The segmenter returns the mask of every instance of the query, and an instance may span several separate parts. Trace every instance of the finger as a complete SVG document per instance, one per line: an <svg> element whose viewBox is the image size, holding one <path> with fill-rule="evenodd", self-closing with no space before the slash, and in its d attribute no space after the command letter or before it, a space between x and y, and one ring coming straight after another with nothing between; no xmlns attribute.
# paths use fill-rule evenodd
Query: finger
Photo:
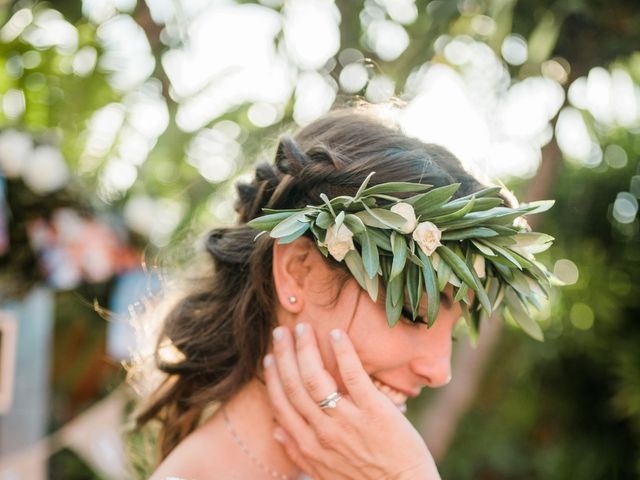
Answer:
<svg viewBox="0 0 640 480"><path fill-rule="evenodd" d="M311 326L303 323L300 323L295 326L297 359L301 378L304 386L309 394L316 403L321 401L333 392L337 390L336 382L324 368L320 353L319 353L315 336Z"/></svg>
<svg viewBox="0 0 640 480"><path fill-rule="evenodd" d="M335 380L324 367L321 355L318 346L316 336L310 324L300 323L295 327L296 339L296 347L297 357L301 380L304 386L311 397L316 403L320 402L332 393L337 391L337 385ZM355 413L355 406L348 400L343 397L340 401L338 401L335 408L326 408L324 412L333 415L337 413L350 415Z"/></svg>
<svg viewBox="0 0 640 480"><path fill-rule="evenodd" d="M274 329L274 357L283 391L289 402L307 422L313 425L316 430L325 424L327 417L322 411L311 397L303 385L299 370L298 365L293 338L288 328L281 326Z"/></svg>
<svg viewBox="0 0 640 480"><path fill-rule="evenodd" d="M325 444L330 443L330 449L341 448L341 444L333 440L335 436L328 433L327 426L331 418L321 414L325 421L324 427L317 431L308 425L287 399L278 374L276 365L271 355L266 355L264 364L265 366L264 373L270 398L272 402L277 421L291 438L289 446L291 454L296 455L299 460L312 464L316 468L327 468L327 458L331 459L330 452L321 441L324 437ZM329 443L326 440L329 436L333 439ZM309 468L307 464L305 469Z"/></svg>
<svg viewBox="0 0 640 480"><path fill-rule="evenodd" d="M275 440L282 444L288 456L294 463L300 469L307 474L311 474L313 471L311 464L306 460L294 439L281 427L277 427L274 431L274 436Z"/></svg>
<svg viewBox="0 0 640 480"><path fill-rule="evenodd" d="M331 343L336 359L342 380L355 405L362 408L371 405L373 399L379 399L379 392L374 385L364 368L349 338L345 332L339 329L335 329L330 332Z"/></svg>
<svg viewBox="0 0 640 480"><path fill-rule="evenodd" d="M264 359L264 375L268 394L272 404L273 410L277 420L290 434L298 444L308 444L313 441L314 437L313 433L309 426L302 417L291 404L285 394L275 363L273 355L269 354Z"/></svg>

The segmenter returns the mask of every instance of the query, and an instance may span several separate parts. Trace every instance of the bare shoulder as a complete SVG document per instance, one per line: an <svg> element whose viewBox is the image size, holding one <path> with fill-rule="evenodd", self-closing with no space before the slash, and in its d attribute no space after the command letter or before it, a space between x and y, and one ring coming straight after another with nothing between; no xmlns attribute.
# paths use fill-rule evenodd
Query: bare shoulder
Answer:
<svg viewBox="0 0 640 480"><path fill-rule="evenodd" d="M241 469L245 459L238 456L237 449L227 441L224 432L220 432L215 423L202 426L183 440L158 467L149 480L183 480L240 479L244 478Z"/></svg>

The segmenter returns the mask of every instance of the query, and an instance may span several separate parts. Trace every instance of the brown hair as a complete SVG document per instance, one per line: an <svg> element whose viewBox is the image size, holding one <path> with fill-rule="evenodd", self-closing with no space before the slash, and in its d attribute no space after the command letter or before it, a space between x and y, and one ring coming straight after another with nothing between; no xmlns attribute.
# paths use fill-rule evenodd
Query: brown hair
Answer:
<svg viewBox="0 0 640 480"><path fill-rule="evenodd" d="M257 231L246 226L246 222L262 214L262 208L298 208L321 203L320 194L324 193L330 198L339 195L353 195L369 173L375 171L369 185L392 181L409 181L441 186L457 182L462 184L455 196L464 196L485 186L464 170L458 159L445 149L407 136L395 125L376 115L374 109L363 106L335 109L291 135L280 135L273 164L265 163L258 164L251 183L236 183L238 197L235 208L239 215L238 225L227 228L217 228L209 233L205 247L213 261L213 273L198 289L179 301L165 319L158 346L168 339L180 354L180 360L167 362L156 353L156 366L166 374L164 381L136 414L136 422L139 427L155 418L161 422L159 448L162 459L196 427L204 409L210 402L227 400L260 372L260 361L268 350L272 328L276 326L275 309L276 298L272 275L272 238L263 234L254 241ZM341 283L350 277L344 265L328 257L327 261L334 267Z"/></svg>

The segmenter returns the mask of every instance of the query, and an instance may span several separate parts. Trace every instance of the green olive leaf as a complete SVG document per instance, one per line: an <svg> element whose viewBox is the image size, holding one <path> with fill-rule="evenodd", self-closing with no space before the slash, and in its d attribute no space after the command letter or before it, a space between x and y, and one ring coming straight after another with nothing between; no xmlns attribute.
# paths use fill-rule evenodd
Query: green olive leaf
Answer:
<svg viewBox="0 0 640 480"><path fill-rule="evenodd" d="M384 231L373 227L366 230L368 234L376 244L378 248L385 250L392 253L392 248L390 238Z"/></svg>
<svg viewBox="0 0 640 480"><path fill-rule="evenodd" d="M459 209L451 213L439 216L434 217L430 215L423 215L425 219L427 219L437 225L442 225L446 223L463 217L472 210L475 203L475 197L472 197L470 201L465 204Z"/></svg>
<svg viewBox="0 0 640 480"><path fill-rule="evenodd" d="M302 228L303 228L305 223L307 228L310 220L306 219L305 212L300 212L292 215L287 218L276 226L271 230L270 235L273 238L277 238L286 237L293 234L297 232Z"/></svg>
<svg viewBox="0 0 640 480"><path fill-rule="evenodd" d="M379 253L376 244L373 239L366 230L356 236L360 244L361 244L363 261L365 270L369 278L374 278L377 274L379 266Z"/></svg>
<svg viewBox="0 0 640 480"><path fill-rule="evenodd" d="M359 234L367 231L366 227L360 218L353 214L349 213L345 215L344 224L348 227L351 232L355 234Z"/></svg>
<svg viewBox="0 0 640 480"><path fill-rule="evenodd" d="M477 288L473 277L463 259L446 246L441 244L436 250L444 261L449 265L455 274L473 290L477 290Z"/></svg>
<svg viewBox="0 0 640 480"><path fill-rule="evenodd" d="M512 288L506 288L505 294L506 310L510 313L512 318L522 329L524 331L533 338L539 341L544 341L544 335L540 326L529 314Z"/></svg>
<svg viewBox="0 0 640 480"><path fill-rule="evenodd" d="M389 292L391 299L392 304L395 306L403 303L402 300L404 289L405 278L404 277L404 270L401 274L389 280L388 286Z"/></svg>
<svg viewBox="0 0 640 480"><path fill-rule="evenodd" d="M390 276L390 280L392 280L398 276L403 270L406 262L408 251L404 236L394 231L391 235L390 239L393 253L393 261Z"/></svg>
<svg viewBox="0 0 640 480"><path fill-rule="evenodd" d="M444 289L449 282L450 278L453 274L453 272L450 266L447 262L441 260L438 264L437 269L437 276L438 288L441 293Z"/></svg>
<svg viewBox="0 0 640 480"><path fill-rule="evenodd" d="M327 212L323 211L318 214L318 215L315 221L316 224L321 228L325 229L325 230L333 223L333 219L331 215Z"/></svg>
<svg viewBox="0 0 640 480"><path fill-rule="evenodd" d="M373 170L365 179L362 183L355 195L354 197L354 201L358 201L361 197L367 186L371 178L375 173Z"/></svg>
<svg viewBox="0 0 640 480"><path fill-rule="evenodd" d="M463 197L451 201L432 211L430 215L437 216L449 214L458 210L468 202L470 197L467 198ZM500 198L478 198L477 196L471 211L475 212L478 211L482 211L502 205L504 201Z"/></svg>
<svg viewBox="0 0 640 480"><path fill-rule="evenodd" d="M470 341L473 346L477 345L479 331L478 330L476 322L474 318L472 318L471 311L473 307L470 307L463 303L460 303L461 312L467 326L467 330L469 334Z"/></svg>
<svg viewBox="0 0 640 480"><path fill-rule="evenodd" d="M331 214L334 218L336 215L330 200L328 198L326 194L322 193L320 193L320 197L328 208L331 213Z"/></svg>
<svg viewBox="0 0 640 480"><path fill-rule="evenodd" d="M246 223L249 227L260 230L271 230L284 220L290 217L299 211L288 211L276 213L272 213L255 218Z"/></svg>
<svg viewBox="0 0 640 480"><path fill-rule="evenodd" d="M388 325L393 328L397 323L401 315L402 306L402 302L398 302L397 304L393 305L391 296L388 291L385 300L385 308ZM386 287L389 289L389 286Z"/></svg>
<svg viewBox="0 0 640 480"><path fill-rule="evenodd" d="M425 288L427 295L427 318L429 327L431 327L437 318L440 306L440 298L436 275L430 258L424 254L425 253L418 249L418 255L422 263L422 271L424 279Z"/></svg>
<svg viewBox="0 0 640 480"><path fill-rule="evenodd" d="M459 183L456 183L444 186L433 189L425 193L414 196L403 201L412 205L415 211L416 216L429 214L433 210L435 210L447 202L459 188L461 184Z"/></svg>
<svg viewBox="0 0 640 480"><path fill-rule="evenodd" d="M407 221L403 216L382 208L375 208L371 209L365 205L365 210L372 216L381 223L389 228L393 229L398 230L404 226Z"/></svg>
<svg viewBox="0 0 640 480"><path fill-rule="evenodd" d="M337 232L340 228L341 227L345 217L345 213L344 211L340 211L336 217L335 222L335 231Z"/></svg>
<svg viewBox="0 0 640 480"><path fill-rule="evenodd" d="M409 182L388 182L369 187L362 192L363 196L374 195L372 194L398 193L418 191L423 191L431 189L433 185Z"/></svg>
<svg viewBox="0 0 640 480"><path fill-rule="evenodd" d="M476 247L484 256L495 256L496 254L488 247L472 239L471 242L475 248Z"/></svg>
<svg viewBox="0 0 640 480"><path fill-rule="evenodd" d="M520 207L525 209L529 212L526 213L529 215L542 213L548 210L555 204L555 200L542 200L521 204Z"/></svg>
<svg viewBox="0 0 640 480"><path fill-rule="evenodd" d="M463 283L457 290L454 296L454 302L458 302L462 300L467 300L468 285L467 287L467 285Z"/></svg>
<svg viewBox="0 0 640 480"><path fill-rule="evenodd" d="M482 238L479 242L489 247L512 265L522 271L522 265L516 259L514 254L508 248L504 248L498 245L491 241Z"/></svg>
<svg viewBox="0 0 640 480"><path fill-rule="evenodd" d="M471 257L469 254L467 260L467 266L470 273L473 279L475 285L476 297L482 307L489 315L492 313L492 305L487 294L482 282L478 276L473 266Z"/></svg>
<svg viewBox="0 0 640 480"><path fill-rule="evenodd" d="M345 256L344 259L346 265L360 286L365 290L367 289L367 285L365 281L366 274L363 262L361 257L357 250L349 250Z"/></svg>
<svg viewBox="0 0 640 480"><path fill-rule="evenodd" d="M421 268L413 263L409 263L407 266L406 279L408 297L412 310L412 319L415 320L419 313L419 306L422 295L422 283Z"/></svg>
<svg viewBox="0 0 640 480"><path fill-rule="evenodd" d="M471 228L449 231L444 231L442 235L442 241L449 240L461 240L475 238L486 238L495 237L499 235L495 230L489 228L483 227L471 227Z"/></svg>
<svg viewBox="0 0 640 480"><path fill-rule="evenodd" d="M277 242L280 244L287 244L292 242L304 234L310 227L310 223L301 223L301 227L297 230L290 234L282 237L277 237Z"/></svg>
<svg viewBox="0 0 640 480"><path fill-rule="evenodd" d="M371 214L367 210L363 210L354 213L354 216L358 217L362 221L364 225L376 228L383 229L392 229L392 227L381 221L378 218Z"/></svg>

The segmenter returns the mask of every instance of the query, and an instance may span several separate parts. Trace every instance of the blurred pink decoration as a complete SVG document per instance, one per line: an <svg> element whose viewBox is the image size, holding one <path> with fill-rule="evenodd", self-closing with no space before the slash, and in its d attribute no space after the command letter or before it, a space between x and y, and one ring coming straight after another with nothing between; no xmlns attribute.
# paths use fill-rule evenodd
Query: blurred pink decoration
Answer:
<svg viewBox="0 0 640 480"><path fill-rule="evenodd" d="M70 208L61 208L55 211L50 222L40 218L31 221L28 226L28 234L33 248L38 254L48 281L53 287L61 289L72 289L82 282L94 283L106 281L114 275L140 265L139 254L128 245L125 238L106 222L93 218L85 218Z"/></svg>

